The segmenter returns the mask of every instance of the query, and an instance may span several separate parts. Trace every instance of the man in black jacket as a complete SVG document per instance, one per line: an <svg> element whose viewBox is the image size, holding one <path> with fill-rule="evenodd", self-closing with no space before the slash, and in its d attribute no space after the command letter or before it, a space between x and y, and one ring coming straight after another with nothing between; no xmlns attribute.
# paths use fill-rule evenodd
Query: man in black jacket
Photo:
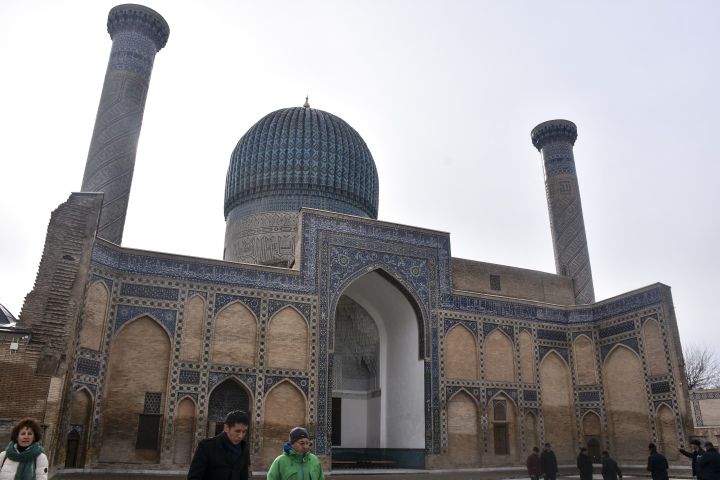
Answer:
<svg viewBox="0 0 720 480"><path fill-rule="evenodd" d="M249 480L249 469L250 463L249 448L244 438L248 431L249 421L248 414L239 410L228 413L224 422L223 432L212 438L202 440L199 444L192 460L188 474L187 480Z"/></svg>
<svg viewBox="0 0 720 480"><path fill-rule="evenodd" d="M687 457L692 459L692 474L694 478L699 479L701 478L697 465L698 457L703 455L704 451L701 447L701 443L699 439L694 439L690 441L691 451L689 452L681 448L678 449L680 453Z"/></svg>
<svg viewBox="0 0 720 480"><path fill-rule="evenodd" d="M698 478L705 480L720 480L720 454L711 442L705 442L705 451L702 455L698 457Z"/></svg>
<svg viewBox="0 0 720 480"><path fill-rule="evenodd" d="M666 457L658 452L654 443L650 443L648 446L650 455L649 454L647 469L650 472L652 480L668 480L668 470L669 466Z"/></svg>
<svg viewBox="0 0 720 480"><path fill-rule="evenodd" d="M581 447L580 451L577 458L577 467L579 471L580 476L580 480L592 480L593 474L593 466L592 461L588 454L587 448Z"/></svg>
<svg viewBox="0 0 720 480"><path fill-rule="evenodd" d="M557 473L558 469L556 456L552 450L550 443L546 443L541 454L540 459L541 470L545 480L556 480Z"/></svg>

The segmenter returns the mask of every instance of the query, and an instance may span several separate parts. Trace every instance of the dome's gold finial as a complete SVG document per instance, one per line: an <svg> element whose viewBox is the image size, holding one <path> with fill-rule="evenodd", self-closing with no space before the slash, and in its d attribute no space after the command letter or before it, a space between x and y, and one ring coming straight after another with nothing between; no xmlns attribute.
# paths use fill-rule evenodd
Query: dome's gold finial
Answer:
<svg viewBox="0 0 720 480"><path fill-rule="evenodd" d="M305 103L304 103L303 107L306 108L310 108L310 105L308 99L309 97L306 95Z"/></svg>

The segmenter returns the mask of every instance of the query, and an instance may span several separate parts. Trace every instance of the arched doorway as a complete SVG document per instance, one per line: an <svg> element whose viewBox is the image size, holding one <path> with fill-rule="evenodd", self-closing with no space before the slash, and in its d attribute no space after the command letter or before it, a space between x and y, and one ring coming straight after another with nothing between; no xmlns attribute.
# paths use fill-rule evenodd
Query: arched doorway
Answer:
<svg viewBox="0 0 720 480"><path fill-rule="evenodd" d="M208 417L207 436L211 437L217 435L222 432L225 418L229 412L236 410L243 410L250 415L250 398L246 390L243 386L233 379L227 379L217 386L212 392L210 396L208 410Z"/></svg>
<svg viewBox="0 0 720 480"><path fill-rule="evenodd" d="M81 436L79 432L74 428L73 428L67 437L66 442L66 449L65 468L77 468L79 465L79 452Z"/></svg>
<svg viewBox="0 0 720 480"><path fill-rule="evenodd" d="M377 272L370 272L356 280L346 288L337 304L335 314L332 405L333 461L343 458L344 466L354 466L346 463L356 461L391 467L424 467L425 423L424 359L420 351L422 322L408 292L396 282Z"/></svg>

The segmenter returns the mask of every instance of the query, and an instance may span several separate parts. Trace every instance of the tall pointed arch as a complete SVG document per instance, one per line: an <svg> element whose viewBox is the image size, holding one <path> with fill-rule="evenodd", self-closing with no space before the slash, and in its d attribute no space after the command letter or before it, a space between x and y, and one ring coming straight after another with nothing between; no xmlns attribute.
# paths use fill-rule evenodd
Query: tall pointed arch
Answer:
<svg viewBox="0 0 720 480"><path fill-rule="evenodd" d="M646 321L642 328L643 341L644 345L644 352L648 368L648 372L651 376L667 374L668 370L662 333L660 326L655 319L651 318Z"/></svg>
<svg viewBox="0 0 720 480"><path fill-rule="evenodd" d="M185 305L184 312L183 328L181 348L181 359L191 361L201 361L202 355L205 338L206 304L205 299L199 295L192 295Z"/></svg>
<svg viewBox="0 0 720 480"><path fill-rule="evenodd" d="M609 353L604 360L603 373L606 407L608 418L608 432L612 449L620 459L628 461L646 455L646 446L636 438L651 438L649 423L648 401L645 389L645 380L641 362L637 354L633 350L619 343Z"/></svg>
<svg viewBox="0 0 720 480"><path fill-rule="evenodd" d="M479 465L481 448L480 439L479 416L478 412L479 406L476 400L464 390L460 390L447 401L447 418L448 452L452 464L461 466Z"/></svg>
<svg viewBox="0 0 720 480"><path fill-rule="evenodd" d="M229 412L237 410L242 410L249 414L252 404L252 393L244 383L234 377L230 377L213 387L210 393L208 404L208 423L207 436L215 436L221 432L225 418Z"/></svg>
<svg viewBox="0 0 720 480"><path fill-rule="evenodd" d="M415 292L402 279L402 275L389 269L389 265L373 265L365 267L359 270L352 275L348 276L336 290L336 293L330 304L333 315L337 307L337 304L341 297L351 285L364 277L370 277L377 275L394 287L405 298L412 309L417 326L418 332L418 358L422 360L431 356L430 347L430 330L428 322L429 317L422 305ZM334 316L331 319L331 332L335 329ZM334 339L331 338L330 349L334 348L333 345Z"/></svg>
<svg viewBox="0 0 720 480"><path fill-rule="evenodd" d="M545 429L545 441L551 443L559 461L569 462L574 458L575 450L575 431L570 369L562 357L554 351L550 351L543 359L540 366L540 376L543 414Z"/></svg>
<svg viewBox="0 0 720 480"><path fill-rule="evenodd" d="M268 368L282 368L298 370L306 370L309 366L309 326L307 321L301 313L292 306L288 306L278 311L270 320L266 340L266 354L265 363Z"/></svg>
<svg viewBox="0 0 720 480"><path fill-rule="evenodd" d="M306 425L307 411L306 398L296 385L285 379L271 388L266 395L264 405L262 435L262 441L261 464L262 468L267 469L278 454L282 449L291 428Z"/></svg>
<svg viewBox="0 0 720 480"><path fill-rule="evenodd" d="M477 342L475 336L468 328L461 324L457 324L451 328L445 336L444 347L444 356L445 378L468 379L478 379L479 367L479 363Z"/></svg>
<svg viewBox="0 0 720 480"><path fill-rule="evenodd" d="M214 321L211 357L211 362L215 363L248 366L257 364L258 323L254 314L242 302L236 301L224 307L217 315Z"/></svg>
<svg viewBox="0 0 720 480"><path fill-rule="evenodd" d="M671 408L665 403L661 403L658 407L656 413L656 428L658 440L658 447L659 451L664 452L669 459L674 459L678 458L677 452L680 445L677 433L676 424L676 417Z"/></svg>
<svg viewBox="0 0 720 480"><path fill-rule="evenodd" d="M573 346L577 384L582 385L589 385L597 383L597 379L595 353L591 339L585 335L580 335L573 341Z"/></svg>
<svg viewBox="0 0 720 480"><path fill-rule="evenodd" d="M536 383L536 379L534 347L534 342L531 334L527 330L523 330L519 335L520 365L520 373L523 383Z"/></svg>
<svg viewBox="0 0 720 480"><path fill-rule="evenodd" d="M197 417L195 401L188 397L184 397L178 404L175 410L174 426L173 431L173 447L174 445L173 460L176 465L185 465L190 463L191 457L193 452L195 419Z"/></svg>
<svg viewBox="0 0 720 480"><path fill-rule="evenodd" d="M485 337L483 348L483 364L485 375L485 380L489 381L510 382L514 382L516 377L515 370L515 360L514 349L512 341L501 329L497 328Z"/></svg>
<svg viewBox="0 0 720 480"><path fill-rule="evenodd" d="M80 347L86 348L97 351L101 349L104 333L109 301L109 292L104 282L99 279L89 287L86 298L83 323L80 332L80 336L79 343Z"/></svg>
<svg viewBox="0 0 720 480"><path fill-rule="evenodd" d="M81 388L73 393L69 407L69 424L73 426L70 433L75 430L75 436L66 438L65 455L65 464L66 468L83 468L86 460L88 435L91 425L93 405L93 395L85 388Z"/></svg>
<svg viewBox="0 0 720 480"><path fill-rule="evenodd" d="M107 461L129 463L154 463L159 462L161 426L161 421L165 412L169 367L171 356L171 343L168 332L159 322L148 316L142 316L123 325L116 334L111 346L105 392L105 403L103 411L101 447L99 461Z"/></svg>
<svg viewBox="0 0 720 480"><path fill-rule="evenodd" d="M488 402L486 407L489 424L488 433L489 453L487 459L488 463L501 465L510 462L514 462L517 458L519 453L517 431L517 407L514 401L505 392L501 391L492 397Z"/></svg>

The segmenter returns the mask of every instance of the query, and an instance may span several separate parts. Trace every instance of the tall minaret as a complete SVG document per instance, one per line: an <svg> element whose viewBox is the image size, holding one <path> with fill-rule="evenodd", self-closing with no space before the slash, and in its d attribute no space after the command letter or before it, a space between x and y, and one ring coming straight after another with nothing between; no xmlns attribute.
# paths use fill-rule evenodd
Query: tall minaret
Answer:
<svg viewBox="0 0 720 480"><path fill-rule="evenodd" d="M544 165L546 190L551 226L557 274L572 278L576 304L588 304L594 302L594 291L579 189L574 160L573 147L578 134L576 124L566 120L550 120L535 127L531 133L532 143L541 153Z"/></svg>
<svg viewBox="0 0 720 480"><path fill-rule="evenodd" d="M104 192L104 199L97 235L117 244L121 244L138 142L150 78L156 53L165 46L169 35L169 25L159 14L151 9L140 5L126 4L112 8L108 17L107 28L113 42L81 188L82 192Z"/></svg>

